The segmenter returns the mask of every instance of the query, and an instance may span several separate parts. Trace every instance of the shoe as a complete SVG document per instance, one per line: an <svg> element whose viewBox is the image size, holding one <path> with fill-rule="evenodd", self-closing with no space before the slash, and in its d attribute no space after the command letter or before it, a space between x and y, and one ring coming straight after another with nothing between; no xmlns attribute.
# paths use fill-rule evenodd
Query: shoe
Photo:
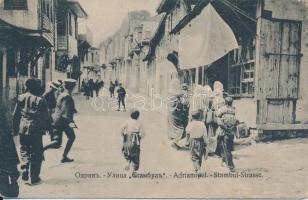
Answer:
<svg viewBox="0 0 308 200"><path fill-rule="evenodd" d="M75 162L74 161L74 159L71 159L67 157L63 157L61 161L61 163Z"/></svg>
<svg viewBox="0 0 308 200"><path fill-rule="evenodd" d="M234 168L229 168L230 172L234 173L235 171L236 173L236 169L233 167Z"/></svg>
<svg viewBox="0 0 308 200"><path fill-rule="evenodd" d="M39 177L35 177L37 178L31 178L31 185L36 185L41 183L41 178Z"/></svg>
<svg viewBox="0 0 308 200"><path fill-rule="evenodd" d="M120 109L115 110L118 111L120 111Z"/></svg>
<svg viewBox="0 0 308 200"><path fill-rule="evenodd" d="M29 176L25 174L22 174L22 180L26 182L27 181L29 180Z"/></svg>

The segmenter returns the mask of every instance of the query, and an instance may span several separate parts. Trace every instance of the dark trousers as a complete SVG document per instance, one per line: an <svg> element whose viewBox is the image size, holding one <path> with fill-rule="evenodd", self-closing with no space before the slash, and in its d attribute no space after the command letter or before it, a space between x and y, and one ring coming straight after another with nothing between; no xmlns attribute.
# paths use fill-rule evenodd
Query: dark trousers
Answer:
<svg viewBox="0 0 308 200"><path fill-rule="evenodd" d="M30 175L31 180L35 180L38 179L41 171L41 166L43 159L43 146L42 135L20 135L20 141L21 167L23 180L28 180Z"/></svg>
<svg viewBox="0 0 308 200"><path fill-rule="evenodd" d="M63 155L63 157L67 157L68 154L74 142L76 137L73 128L69 127L69 125L65 123L65 124L55 126L52 135L52 142L48 145L43 148L46 150L52 148L60 148L62 144L63 131L65 133L68 139Z"/></svg>
<svg viewBox="0 0 308 200"><path fill-rule="evenodd" d="M19 174L17 168L17 166L13 166L12 165L13 169L10 169L14 172L10 172L0 169L0 197L1 195L1 194L6 197L12 197L10 198L17 197L18 197L19 193L19 188L17 180L18 180Z"/></svg>
<svg viewBox="0 0 308 200"><path fill-rule="evenodd" d="M110 91L110 96L111 98L114 97L114 90L110 90L109 93Z"/></svg>
<svg viewBox="0 0 308 200"><path fill-rule="evenodd" d="M124 158L128 161L129 161L132 166L134 171L136 171L139 169L140 161L140 138L138 135L134 134L128 134L130 135L125 135L123 139L123 146L122 151Z"/></svg>
<svg viewBox="0 0 308 200"><path fill-rule="evenodd" d="M125 109L126 109L125 104L125 97L118 97L118 109L120 109L121 105L121 103L124 108Z"/></svg>
<svg viewBox="0 0 308 200"><path fill-rule="evenodd" d="M230 169L233 169L234 167L232 152L234 140L234 135L225 135L223 136L219 136L218 139L218 144L220 145L221 149L221 154L223 162L225 162Z"/></svg>

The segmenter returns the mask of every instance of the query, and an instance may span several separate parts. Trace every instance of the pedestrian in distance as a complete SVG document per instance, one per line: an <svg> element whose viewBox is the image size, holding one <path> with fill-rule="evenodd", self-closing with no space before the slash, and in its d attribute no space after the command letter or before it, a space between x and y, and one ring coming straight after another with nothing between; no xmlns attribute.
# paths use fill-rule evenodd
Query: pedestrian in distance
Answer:
<svg viewBox="0 0 308 200"><path fill-rule="evenodd" d="M187 135L189 135L189 146L191 157L191 159L193 163L194 169L196 173L200 173L201 172L202 158L205 154L206 152L207 134L207 130L203 120L202 115L203 111L201 110L197 110L199 111L194 111L191 116L192 120L188 125L186 128Z"/></svg>
<svg viewBox="0 0 308 200"><path fill-rule="evenodd" d="M217 113L217 120L219 127L217 131L218 133L218 143L219 143L221 148L222 148L221 154L222 158L222 165L226 164L232 173L233 172L235 171L235 166L234 166L232 153L234 141L234 135L236 134L237 128L238 123L239 123L235 116L235 108L232 106L233 100L231 97L226 97L225 100L225 105L220 108Z"/></svg>
<svg viewBox="0 0 308 200"><path fill-rule="evenodd" d="M101 83L97 78L94 84L95 94L96 92L96 97L100 96L99 95L99 92L101 88Z"/></svg>
<svg viewBox="0 0 308 200"><path fill-rule="evenodd" d="M51 124L50 119L48 112L47 104L43 98L37 95L40 88L39 82L33 78L29 78L25 84L27 89L26 93L20 95L16 104L15 109L13 115L13 127L14 133L19 133L20 145L21 164L22 176L22 180L30 184L38 184L41 180L40 178L41 166L43 159L43 142L42 138L46 131L50 129Z"/></svg>
<svg viewBox="0 0 308 200"><path fill-rule="evenodd" d="M115 85L111 80L110 82L109 89L111 99L112 98L116 96L114 94L115 90Z"/></svg>
<svg viewBox="0 0 308 200"><path fill-rule="evenodd" d="M95 84L93 79L89 79L88 84L89 85L90 97L93 98L94 96L94 92L93 92L95 89Z"/></svg>
<svg viewBox="0 0 308 200"><path fill-rule="evenodd" d="M124 109L124 111L126 111L125 100L126 95L126 91L121 83L120 82L119 87L117 90L117 94L118 106L118 110L116 111L120 111L121 109L121 103Z"/></svg>
<svg viewBox="0 0 308 200"><path fill-rule="evenodd" d="M123 138L123 145L122 152L124 157L128 163L126 167L125 166L125 170L130 170L132 165L132 170L136 172L139 168L140 162L140 150L141 152L140 143L141 139L143 139L145 134L144 129L142 125L139 121L140 113L138 110L132 110L130 115L130 119L127 120L123 125L121 129L121 133Z"/></svg>
<svg viewBox="0 0 308 200"><path fill-rule="evenodd" d="M53 115L54 126L53 137L53 142L44 148L46 149L53 148L60 148L62 144L62 140L63 132L65 133L68 139L61 161L63 163L69 162L73 162L74 160L69 158L68 155L75 140L75 135L74 128L77 128L74 119L74 114L77 113L75 106L74 100L72 96L72 92L76 84L76 80L72 79L68 79L63 81L64 89L65 89L60 95L57 100L57 105L55 111Z"/></svg>
<svg viewBox="0 0 308 200"><path fill-rule="evenodd" d="M86 96L86 100L89 100L89 98L91 94L90 89L89 82L90 81L86 80L83 85L82 88L83 86L84 96Z"/></svg>

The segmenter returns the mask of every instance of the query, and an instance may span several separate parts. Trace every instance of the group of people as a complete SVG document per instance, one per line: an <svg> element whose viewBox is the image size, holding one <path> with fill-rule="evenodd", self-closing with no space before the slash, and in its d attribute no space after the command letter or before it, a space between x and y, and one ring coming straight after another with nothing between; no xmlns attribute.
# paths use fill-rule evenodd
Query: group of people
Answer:
<svg viewBox="0 0 308 200"><path fill-rule="evenodd" d="M235 115L235 108L232 106L233 100L228 94L224 92L223 85L218 81L214 83L214 92L209 85L204 86L198 85L194 88L193 94L190 93L187 84L180 84L180 80L174 80L170 82L168 102L168 135L172 142L172 146L179 150L182 148L190 151L193 166L196 173L200 173L203 157L206 159L208 155L216 155L222 158L222 164L227 166L231 172L235 171L232 154L234 136L237 130L238 121ZM124 157L128 164L125 168L127 170L132 168L134 172L139 169L140 159L140 142L145 134L143 126L139 121L140 112L137 110L132 110L129 118L124 124L121 129L121 134L123 138L123 145L122 152ZM184 139L184 145L179 145Z"/></svg>
<svg viewBox="0 0 308 200"><path fill-rule="evenodd" d="M42 95L41 90L41 86L38 79L30 78L25 82L26 90L24 94L19 95L13 114L13 130L14 134L19 135L21 163L21 172L22 180L26 183L32 185L39 183L41 181L40 176L42 162L44 159L44 151L51 148L60 148L62 144L62 136L64 131L68 139L61 160L59 160L63 163L75 161L68 157L69 152L75 139L74 129L76 125L74 121L74 114L77 113L72 95L72 91L76 85L76 80L72 79L54 81L49 84L49 87ZM51 143L46 145L43 144L43 136L48 132L51 139Z"/></svg>
<svg viewBox="0 0 308 200"><path fill-rule="evenodd" d="M102 80L96 79L95 81L92 79L83 79L82 81L81 90L84 92L84 96L86 96L86 99L89 100L91 96L92 99L94 96L98 97L101 89L102 88L104 87L104 81Z"/></svg>
<svg viewBox="0 0 308 200"><path fill-rule="evenodd" d="M234 136L237 130L238 121L235 115L235 109L232 105L233 99L224 91L222 83L218 82L214 82L213 91L209 85L204 86L196 85L192 94L188 92L187 84L182 84L182 87L178 80L175 80L170 83L169 96L168 129L169 138L173 141L173 147L178 149L183 148L189 149L191 153L191 158L195 172L200 172L203 157L207 158L208 155L216 155L222 158L222 164L227 165L231 172L235 171L232 155ZM179 144L184 139L185 141L185 145L181 146Z"/></svg>

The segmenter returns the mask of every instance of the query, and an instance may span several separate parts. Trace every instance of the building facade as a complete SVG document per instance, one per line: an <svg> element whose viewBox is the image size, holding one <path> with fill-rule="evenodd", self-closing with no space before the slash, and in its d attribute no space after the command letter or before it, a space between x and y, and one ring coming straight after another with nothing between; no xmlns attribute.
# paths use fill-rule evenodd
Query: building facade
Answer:
<svg viewBox="0 0 308 200"><path fill-rule="evenodd" d="M44 88L45 82L51 80L51 72L53 59L53 55L56 37L55 36L56 24L55 9L57 1L53 0L25 0L15 1L5 0L0 3L0 72L1 96L9 98L11 100L16 99L17 95L25 90L24 82L27 77L36 77L42 80L42 85Z"/></svg>
<svg viewBox="0 0 308 200"><path fill-rule="evenodd" d="M78 53L78 33L79 35L78 26L78 19L87 17L87 14L81 6L77 1L65 0L58 0L57 11L56 16L57 14L57 36L56 61L53 72L54 76L54 79L59 79L70 78L79 79L80 71L80 59Z"/></svg>
<svg viewBox="0 0 308 200"><path fill-rule="evenodd" d="M181 1L163 0L158 9L158 13L164 13L165 15L151 41L150 50L146 60L149 64L156 65L156 78L155 91L163 96L167 94L169 81L174 78L179 78L190 85L191 91L196 84L213 86L214 81L219 81L223 83L225 91L236 100L234 102L239 120L247 123L249 127L262 131L279 130L295 130L308 128L302 123L307 118L307 101L305 97L307 92L304 86L306 82L303 77L307 76L307 71L305 67L307 63L306 47L307 39L307 7L303 1L293 1L287 2L274 0L266 1L215 1L211 2L213 6L225 22L230 26L239 44L239 48L232 51L209 65L199 66L193 66L188 70L182 70L180 74L173 62L169 61L170 56L176 57L179 50L179 41L181 37L181 30L191 23L211 1ZM295 9L299 11L296 13L289 11ZM235 9L240 13L234 12Z"/></svg>

